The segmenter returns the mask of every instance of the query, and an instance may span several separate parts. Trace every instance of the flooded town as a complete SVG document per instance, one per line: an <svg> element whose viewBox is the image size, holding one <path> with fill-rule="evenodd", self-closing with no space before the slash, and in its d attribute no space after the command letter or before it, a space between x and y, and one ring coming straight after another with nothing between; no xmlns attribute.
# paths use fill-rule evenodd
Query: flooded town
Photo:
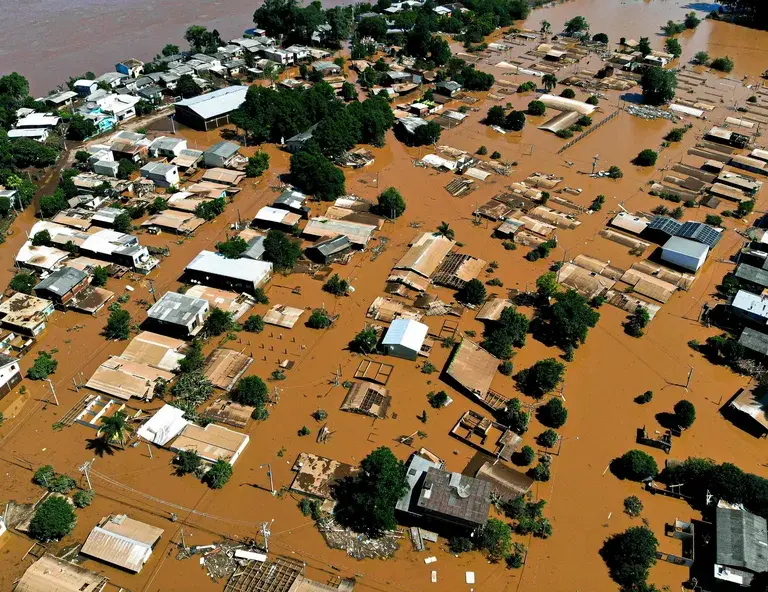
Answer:
<svg viewBox="0 0 768 592"><path fill-rule="evenodd" d="M77 0L59 16L38 5L8 8L0 67L0 459L4 481L0 496L0 589L19 592L280 592L421 591L768 592L768 211L764 187L768 174L768 6L760 0L690 3L679 0L438 0L227 3Z"/></svg>

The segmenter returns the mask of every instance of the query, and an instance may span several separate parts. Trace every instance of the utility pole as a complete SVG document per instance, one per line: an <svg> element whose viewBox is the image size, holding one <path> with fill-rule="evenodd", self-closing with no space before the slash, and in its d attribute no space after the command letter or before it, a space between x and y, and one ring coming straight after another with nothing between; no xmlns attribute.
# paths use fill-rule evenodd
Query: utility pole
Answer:
<svg viewBox="0 0 768 592"><path fill-rule="evenodd" d="M689 386L694 372L694 367L691 367L688 376L686 385L685 387L687 392L689 390Z"/></svg>
<svg viewBox="0 0 768 592"><path fill-rule="evenodd" d="M271 536L270 528L271 524L274 520L262 523L261 532L264 538L264 542L265 552L267 553L269 552L268 541L270 534Z"/></svg>
<svg viewBox="0 0 768 592"><path fill-rule="evenodd" d="M263 469L266 465L267 469L267 475L269 476L270 484L270 490L273 497L276 493L273 483L273 477L271 469L271 463L267 463L259 466Z"/></svg>
<svg viewBox="0 0 768 592"><path fill-rule="evenodd" d="M49 385L51 392L52 393L54 402L56 406L59 406L59 404L55 390L55 386L54 388L52 381L50 379L46 379Z"/></svg>
<svg viewBox="0 0 768 592"><path fill-rule="evenodd" d="M592 170L592 174L594 175L595 173L596 167L599 160L599 154L597 154L593 157Z"/></svg>
<svg viewBox="0 0 768 592"><path fill-rule="evenodd" d="M88 484L89 490L93 490L89 474L91 466L95 458L90 461L86 461L82 466L78 467L79 471L84 473Z"/></svg>
<svg viewBox="0 0 768 592"><path fill-rule="evenodd" d="M149 292L151 293L153 298L153 302L156 303L157 301L154 284L154 280L148 278L148 280L150 284Z"/></svg>

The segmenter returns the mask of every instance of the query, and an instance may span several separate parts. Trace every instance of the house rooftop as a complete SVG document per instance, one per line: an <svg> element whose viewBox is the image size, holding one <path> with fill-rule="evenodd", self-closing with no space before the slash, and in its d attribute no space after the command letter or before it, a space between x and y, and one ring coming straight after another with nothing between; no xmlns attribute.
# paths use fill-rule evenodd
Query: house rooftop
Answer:
<svg viewBox="0 0 768 592"><path fill-rule="evenodd" d="M204 313L208 308L208 303L204 300L188 296L174 292L167 292L146 312L150 318L168 323L182 325L186 326L190 318Z"/></svg>
<svg viewBox="0 0 768 592"><path fill-rule="evenodd" d="M761 287L762 288L768 288L768 271L745 263L742 263L737 266L734 276L740 280L743 280Z"/></svg>
<svg viewBox="0 0 768 592"><path fill-rule="evenodd" d="M140 571L152 552L152 548L162 535L164 530L132 519L124 515L114 515L106 518L97 526L93 528L80 551L84 555L92 557L135 573Z"/></svg>
<svg viewBox="0 0 768 592"><path fill-rule="evenodd" d="M768 322L768 298L760 295L754 294L745 290L739 290L736 295L731 298L730 305L734 308L740 310L751 315L760 317Z"/></svg>
<svg viewBox="0 0 768 592"><path fill-rule="evenodd" d="M14 588L14 592L101 592L109 580L104 576L78 565L57 557L49 553L45 554L28 568Z"/></svg>
<svg viewBox="0 0 768 592"><path fill-rule="evenodd" d="M692 257L698 258L709 253L709 247L705 244L692 240L675 236L673 236L666 241L663 246L664 250Z"/></svg>
<svg viewBox="0 0 768 592"><path fill-rule="evenodd" d="M297 473L291 484L290 489L299 493L323 499L331 499L332 486L340 480L357 472L357 468L345 463L317 455L302 452L298 456L292 468Z"/></svg>
<svg viewBox="0 0 768 592"><path fill-rule="evenodd" d="M446 374L471 393L482 398L488 393L499 364L499 360L470 339L464 338L456 347L450 359L446 370Z"/></svg>
<svg viewBox="0 0 768 592"><path fill-rule="evenodd" d="M87 279L88 275L84 271L69 267L62 267L52 273L34 287L34 291L48 291L58 295L65 295L82 282Z"/></svg>
<svg viewBox="0 0 768 592"><path fill-rule="evenodd" d="M204 428L194 424L188 424L171 444L171 449L177 451L185 450L197 452L202 458L210 462L215 462L219 460L225 460L232 465L250 440L248 435L214 424L209 424Z"/></svg>
<svg viewBox="0 0 768 592"><path fill-rule="evenodd" d="M478 526L484 525L487 521L490 507L490 495L491 485L486 481L433 467L427 470L417 503L418 508L443 517L455 519Z"/></svg>
<svg viewBox="0 0 768 592"><path fill-rule="evenodd" d="M207 273L218 276L225 276L257 284L266 280L272 273L273 263L249 258L229 259L218 253L209 251L201 251L184 270L202 273Z"/></svg>
<svg viewBox="0 0 768 592"><path fill-rule="evenodd" d="M231 157L238 153L240 146L235 143L227 141L222 141L215 144L204 151L204 154L211 154L226 159Z"/></svg>
<svg viewBox="0 0 768 592"><path fill-rule="evenodd" d="M768 572L768 531L766 525L766 520L743 509L737 509L730 507L723 507L719 504L716 509L715 520L716 553L715 564L715 577L718 578L718 565L736 569L743 585L750 585L754 573Z"/></svg>
<svg viewBox="0 0 768 592"><path fill-rule="evenodd" d="M234 350L225 348L217 348L211 354L206 361L204 371L206 378L216 387L229 392L253 362L253 357Z"/></svg>
<svg viewBox="0 0 768 592"><path fill-rule="evenodd" d="M213 91L209 93L177 102L176 105L188 108L204 119L210 119L233 111L239 107L244 102L248 87L244 86L231 86L225 88Z"/></svg>
<svg viewBox="0 0 768 592"><path fill-rule="evenodd" d="M393 320L382 341L382 345L386 346L391 345L401 346L417 352L420 350L427 336L429 330L429 326L411 319L398 319Z"/></svg>

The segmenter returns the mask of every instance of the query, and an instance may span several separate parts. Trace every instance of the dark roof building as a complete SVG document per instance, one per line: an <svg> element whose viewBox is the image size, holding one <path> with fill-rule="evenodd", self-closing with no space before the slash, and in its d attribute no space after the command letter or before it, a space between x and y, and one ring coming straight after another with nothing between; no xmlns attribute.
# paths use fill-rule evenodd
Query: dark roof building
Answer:
<svg viewBox="0 0 768 592"><path fill-rule="evenodd" d="M742 262L737 268L734 275L740 282L744 282L752 285L760 289L768 288L768 271Z"/></svg>
<svg viewBox="0 0 768 592"><path fill-rule="evenodd" d="M64 305L88 285L88 274L81 270L70 267L62 267L49 275L34 287L34 292L38 297L50 300L57 304Z"/></svg>
<svg viewBox="0 0 768 592"><path fill-rule="evenodd" d="M724 505L720 503L716 509L715 526L716 547L715 570L715 578L722 582L729 582L745 587L749 587L755 575L768 571L768 531L765 519L742 509Z"/></svg>
<svg viewBox="0 0 768 592"><path fill-rule="evenodd" d="M349 251L352 245L348 237L344 235L340 235L319 241L314 244L306 250L307 256L314 261L322 263L329 263L339 258Z"/></svg>
<svg viewBox="0 0 768 592"><path fill-rule="evenodd" d="M683 225L683 224L671 218L663 216L654 216L647 226L647 230L669 237L677 236Z"/></svg>
<svg viewBox="0 0 768 592"><path fill-rule="evenodd" d="M206 131L229 123L229 115L244 103L248 86L230 86L202 95L180 101L175 104L175 120L191 128Z"/></svg>
<svg viewBox="0 0 768 592"><path fill-rule="evenodd" d="M706 245L712 248L718 243L722 235L722 233L711 226L700 222L690 221L683 223L676 235L682 238L686 238Z"/></svg>
<svg viewBox="0 0 768 592"><path fill-rule="evenodd" d="M739 338L739 343L745 348L758 355L763 356L768 355L768 335L767 335L749 327L745 327L742 332Z"/></svg>

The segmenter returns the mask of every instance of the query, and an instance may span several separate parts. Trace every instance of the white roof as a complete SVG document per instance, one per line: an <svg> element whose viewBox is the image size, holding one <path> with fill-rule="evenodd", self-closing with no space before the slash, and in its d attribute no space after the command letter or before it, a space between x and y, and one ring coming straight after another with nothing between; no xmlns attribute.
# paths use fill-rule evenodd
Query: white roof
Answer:
<svg viewBox="0 0 768 592"><path fill-rule="evenodd" d="M693 116L697 118L701 118L704 114L703 110L678 104L671 104L669 108L672 111L689 115Z"/></svg>
<svg viewBox="0 0 768 592"><path fill-rule="evenodd" d="M55 127L60 122L60 117L42 113L32 113L18 120L15 127L19 128L24 127L28 128L32 127L32 128Z"/></svg>
<svg viewBox="0 0 768 592"><path fill-rule="evenodd" d="M743 290L739 290L732 300L731 305L735 308L748 312L753 315L759 316L768 320L768 298Z"/></svg>
<svg viewBox="0 0 768 592"><path fill-rule="evenodd" d="M102 110L113 113L120 113L136 105L142 98L131 95L108 94L108 95L102 98L97 101Z"/></svg>
<svg viewBox="0 0 768 592"><path fill-rule="evenodd" d="M433 154L427 154L422 158L422 162L436 168L445 168L449 170L455 170L457 167L457 162L455 161L449 160L437 155Z"/></svg>
<svg viewBox="0 0 768 592"><path fill-rule="evenodd" d="M395 319L391 324L382 342L383 345L398 345L417 352L420 351L428 332L428 326L422 323L409 319Z"/></svg>
<svg viewBox="0 0 768 592"><path fill-rule="evenodd" d="M291 214L289 211L268 206L260 208L254 219L268 222L281 223L285 217Z"/></svg>
<svg viewBox="0 0 768 592"><path fill-rule="evenodd" d="M166 404L137 430L137 434L142 438L159 446L163 446L179 434L189 422L183 418L184 410Z"/></svg>
<svg viewBox="0 0 768 592"><path fill-rule="evenodd" d="M89 87L96 84L98 84L93 80L84 79L80 79L76 81L75 81L73 85L73 86L78 87L82 86L91 88Z"/></svg>
<svg viewBox="0 0 768 592"><path fill-rule="evenodd" d="M20 137L28 137L32 138L39 137L44 137L49 133L47 129L41 128L24 128L22 129L14 129L8 130L7 135L9 138Z"/></svg>
<svg viewBox="0 0 768 592"><path fill-rule="evenodd" d="M218 253L207 251L201 251L185 269L202 273L209 273L219 276L226 276L231 278L260 283L269 277L272 272L273 264L269 262L245 258L237 259L228 259Z"/></svg>
<svg viewBox="0 0 768 592"><path fill-rule="evenodd" d="M53 247L43 246L32 246L31 241L27 241L21 247L16 257L16 262L38 268L50 270L54 268L69 256L68 252Z"/></svg>
<svg viewBox="0 0 768 592"><path fill-rule="evenodd" d="M231 86L202 95L177 102L176 105L188 107L203 119L209 119L235 110L244 102L248 87L244 86Z"/></svg>
<svg viewBox="0 0 768 592"><path fill-rule="evenodd" d="M583 115L589 115L595 110L595 106L589 104L585 102L553 95L549 94L545 94L538 99L541 101L548 107L562 111L575 111L580 113Z"/></svg>

